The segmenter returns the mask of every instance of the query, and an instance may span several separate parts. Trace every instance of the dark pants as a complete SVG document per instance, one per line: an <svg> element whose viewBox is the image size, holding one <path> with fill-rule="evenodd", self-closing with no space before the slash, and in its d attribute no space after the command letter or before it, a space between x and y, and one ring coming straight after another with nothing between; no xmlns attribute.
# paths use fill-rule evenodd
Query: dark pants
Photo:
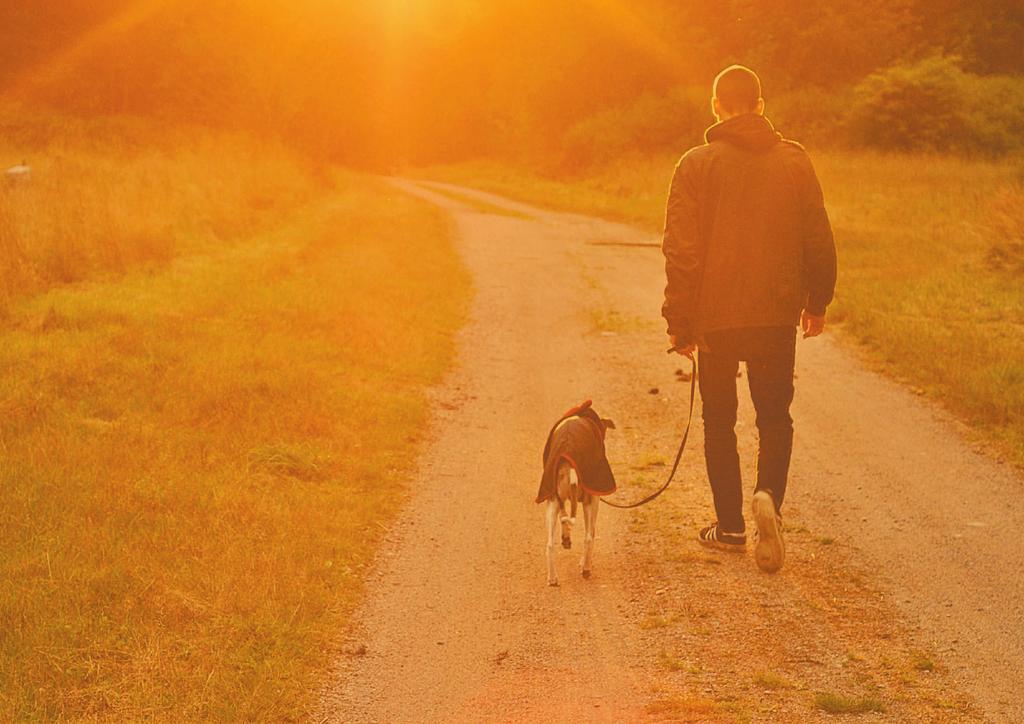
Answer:
<svg viewBox="0 0 1024 724"><path fill-rule="evenodd" d="M699 384L703 405L706 463L720 529L726 532L745 532L741 473L735 430L738 403L736 382L739 362L746 361L748 384L755 409L759 440L755 491L768 490L780 510L785 494L792 446L793 430L789 409L793 396L796 327L760 327L717 331L706 334L699 351Z"/></svg>

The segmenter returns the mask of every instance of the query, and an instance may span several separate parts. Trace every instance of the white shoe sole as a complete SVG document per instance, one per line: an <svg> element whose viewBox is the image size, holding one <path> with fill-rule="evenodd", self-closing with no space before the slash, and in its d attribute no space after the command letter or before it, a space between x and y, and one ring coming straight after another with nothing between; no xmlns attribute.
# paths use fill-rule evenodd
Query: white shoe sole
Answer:
<svg viewBox="0 0 1024 724"><path fill-rule="evenodd" d="M754 494L752 501L752 510L755 523L758 533L758 539L755 549L755 559L758 566L762 571L773 573L779 570L783 565L785 554L784 544L774 503L769 493L761 491Z"/></svg>

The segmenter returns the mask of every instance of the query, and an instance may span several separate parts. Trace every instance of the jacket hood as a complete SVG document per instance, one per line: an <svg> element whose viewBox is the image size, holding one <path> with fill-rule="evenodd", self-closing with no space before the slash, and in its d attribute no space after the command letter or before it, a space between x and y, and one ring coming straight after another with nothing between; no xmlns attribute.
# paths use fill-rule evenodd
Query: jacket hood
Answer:
<svg viewBox="0 0 1024 724"><path fill-rule="evenodd" d="M761 115L754 113L747 113L724 120L710 127L705 134L705 140L709 143L713 141L725 141L749 151L763 151L769 149L782 140L782 135L776 131L768 119Z"/></svg>

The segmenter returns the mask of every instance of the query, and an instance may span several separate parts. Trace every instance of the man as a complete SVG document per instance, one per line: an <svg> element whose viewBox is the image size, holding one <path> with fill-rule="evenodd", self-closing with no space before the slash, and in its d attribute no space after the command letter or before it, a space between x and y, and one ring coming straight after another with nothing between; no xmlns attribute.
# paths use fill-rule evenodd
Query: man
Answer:
<svg viewBox="0 0 1024 724"><path fill-rule="evenodd" d="M705 459L718 520L699 531L698 538L705 545L744 551L746 539L740 466L735 432L738 364L744 360L759 433L757 476L752 511L756 529L755 558L760 569L771 573L781 568L785 556L780 513L785 494L794 431L789 411L793 395L796 325L801 325L805 339L822 334L836 279L836 251L819 184L804 147L781 137L765 117L759 77L748 68L734 65L722 71L715 80L711 107L718 122L706 131L706 143L687 152L676 166L669 194L663 243L667 281L663 311L672 348L690 358L697 349L705 435Z"/></svg>

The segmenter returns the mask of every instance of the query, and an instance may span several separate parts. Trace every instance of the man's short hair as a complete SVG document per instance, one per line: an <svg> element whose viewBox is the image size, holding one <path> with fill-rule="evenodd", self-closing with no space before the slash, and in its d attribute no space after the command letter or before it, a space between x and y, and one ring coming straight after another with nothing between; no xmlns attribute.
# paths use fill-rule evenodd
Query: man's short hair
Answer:
<svg viewBox="0 0 1024 724"><path fill-rule="evenodd" d="M741 65L732 65L721 71L715 79L713 87L713 96L717 98L722 109L731 114L754 112L761 97L761 83L757 75L750 69Z"/></svg>

